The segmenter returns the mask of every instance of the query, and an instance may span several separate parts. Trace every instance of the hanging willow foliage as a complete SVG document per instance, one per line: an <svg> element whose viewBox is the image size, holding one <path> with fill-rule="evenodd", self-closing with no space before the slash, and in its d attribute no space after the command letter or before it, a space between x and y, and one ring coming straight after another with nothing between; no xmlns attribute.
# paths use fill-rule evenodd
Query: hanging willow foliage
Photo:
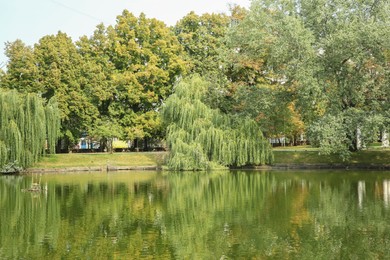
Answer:
<svg viewBox="0 0 390 260"><path fill-rule="evenodd" d="M61 121L60 123L60 110L59 110L57 101L55 98L51 98L45 108L46 120L47 142L48 147L47 151L51 154L54 154L56 145L57 139L60 133L60 131L59 133Z"/></svg>
<svg viewBox="0 0 390 260"><path fill-rule="evenodd" d="M162 111L163 122L167 125L167 132L166 139L170 152L167 163L168 167L173 170L205 170L215 168L219 166L230 167L237 167L247 165L258 165L272 163L273 157L270 145L263 135L256 122L247 118L243 119L227 115L222 113L218 110L210 108L202 101L207 94L208 88L208 83L197 75L189 79L181 81L175 88L175 93L167 99Z"/></svg>
<svg viewBox="0 0 390 260"><path fill-rule="evenodd" d="M55 152L55 145L59 132L59 128L60 120L58 107L56 100L50 100L45 107L43 100L34 94L28 94L24 95L20 94L15 91L0 91L0 169L4 169L7 165L12 164L18 167L24 168L29 166L38 161L41 156L46 152L46 143L47 145L47 150L50 154Z"/></svg>

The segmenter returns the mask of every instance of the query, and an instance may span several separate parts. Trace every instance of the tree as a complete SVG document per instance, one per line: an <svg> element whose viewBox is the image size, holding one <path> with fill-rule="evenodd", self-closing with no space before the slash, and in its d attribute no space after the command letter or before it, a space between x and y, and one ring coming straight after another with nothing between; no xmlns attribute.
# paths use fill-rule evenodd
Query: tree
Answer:
<svg viewBox="0 0 390 260"><path fill-rule="evenodd" d="M71 39L64 33L58 32L58 35L50 35L42 37L36 45L32 48L25 45L22 41L18 40L12 43L7 43L6 48L6 54L9 59L6 72L2 79L2 86L11 89L16 89L20 92L25 93L36 93L48 100L55 97L57 101L61 116L61 135L64 140L73 142L85 132L92 128L97 116L98 111L91 101L99 93L98 88L94 88L94 83L98 81L98 75L96 67L91 63L86 62L80 54Z"/></svg>
<svg viewBox="0 0 390 260"><path fill-rule="evenodd" d="M164 99L172 93L172 87L176 81L186 70L186 63L182 58L182 48L173 34L164 23L155 19L147 19L143 13L138 18L126 10L117 19L116 25L107 28L107 35L109 42L106 53L114 67L111 82L115 88L107 104L109 118L116 121L121 127L125 138L130 139L140 139L147 138L161 134L161 127L158 114L158 110Z"/></svg>
<svg viewBox="0 0 390 260"><path fill-rule="evenodd" d="M209 14L207 13L200 16L191 11L175 25L173 29L191 64L191 72L200 74L210 79L215 80L221 77L221 67L223 63L220 58L220 52L223 47L224 49L224 38L231 22L231 18L224 14Z"/></svg>
<svg viewBox="0 0 390 260"><path fill-rule="evenodd" d="M87 132L92 128L98 114L97 108L92 104L91 99L94 97L95 89L91 89L90 82L86 76L87 73L92 73L94 68L87 67L89 64L84 61L82 56L79 54L75 45L70 38L64 33L60 32L56 35L43 36L34 47L34 53L37 64L39 77L38 79L39 85L34 92L41 92L43 97L48 99L54 96L58 101L59 108L61 112L61 131L64 139L73 142L80 137L82 133Z"/></svg>
<svg viewBox="0 0 390 260"><path fill-rule="evenodd" d="M238 86L235 90L233 97L234 101L233 113L251 118L257 121L265 136L269 138L278 139L280 143L286 144L287 137L292 144L296 143L305 129L305 126L299 113L296 108L295 102L291 100L289 93L286 93L284 89L278 89L272 85L262 84L252 86Z"/></svg>
<svg viewBox="0 0 390 260"><path fill-rule="evenodd" d="M311 54L311 35L305 35L305 30L297 19L289 18L258 6L254 3L250 12L245 13L237 22L233 23L228 33L226 42L228 47L224 54L226 62L224 69L231 85L230 90L232 98L230 113L248 116L259 122L266 136L273 138L287 137L295 141L305 128L296 98L297 78L304 78L308 59ZM291 56L287 49L294 49L297 58Z"/></svg>
<svg viewBox="0 0 390 260"><path fill-rule="evenodd" d="M305 123L309 126L309 132L314 143L320 145L325 153L337 153L345 155L350 151L358 149L358 139L360 138L363 143L372 139L374 128L370 126L370 122L385 118L388 110L389 72L388 57L390 29L388 11L389 7L386 1L333 1L329 0L313 1L300 0L280 1L268 1L258 0L252 2L251 10L245 19L230 34L230 42L240 56L258 59L258 74L272 83L284 88L294 102ZM327 126L338 134L319 135ZM358 138L359 130L363 134ZM323 142L316 142L317 138Z"/></svg>
<svg viewBox="0 0 390 260"><path fill-rule="evenodd" d="M25 45L21 40L17 40L13 42L6 42L5 53L9 60L6 72L2 77L1 83L1 87L6 88L16 88L23 91L28 92L34 92L37 85L37 76L38 70L35 63L35 59L33 49L29 46Z"/></svg>
<svg viewBox="0 0 390 260"><path fill-rule="evenodd" d="M90 98L93 105L98 109L100 117L108 115L108 103L112 97L112 93L115 91L115 87L112 83L112 76L114 67L110 60L107 49L110 43L106 33L105 27L100 23L91 37L82 36L76 43L78 52L82 57L85 63L84 64L85 68L82 72L83 83L85 86L85 90Z"/></svg>
<svg viewBox="0 0 390 260"><path fill-rule="evenodd" d="M213 109L206 105L203 101L207 94L210 83L197 76L192 77L182 81L175 86L175 92L167 99L162 111L162 118L167 127L167 134L166 139L170 152L167 165L170 169L177 170L202 170L211 169L220 166L231 166L258 165L272 162L272 154L270 150L270 146L267 139L265 139L256 122L250 119L233 117L222 113L218 109Z"/></svg>
<svg viewBox="0 0 390 260"><path fill-rule="evenodd" d="M246 9L239 6L231 6L230 15L211 13L213 14L206 13L201 15L191 12L182 18L173 28L173 30L184 50L186 59L190 64L190 73L196 73L207 79L211 83L210 88L210 94L206 102L214 108L218 108L224 111L228 111L231 105L230 94L232 86L230 84L232 76L230 71L226 69L228 62L227 48L226 37L230 27L240 22L246 14Z"/></svg>
<svg viewBox="0 0 390 260"><path fill-rule="evenodd" d="M83 36L76 43L77 49L84 61L88 69L84 70L83 76L90 101L98 109L98 114L88 131L88 135L94 139L100 140L100 150L103 151L106 149L111 150L111 146L109 141L113 138L119 138L124 135L121 126L118 124L117 119L111 116L109 108L114 98L116 89L112 78L114 71L114 66L110 59L110 54L109 50L110 44L110 40L108 36L107 28L103 24L99 24L91 37Z"/></svg>
<svg viewBox="0 0 390 260"><path fill-rule="evenodd" d="M21 168L27 167L38 161L41 156L47 152L54 153L57 139L59 134L60 118L57 102L53 99L44 105L44 101L35 94L19 94L16 90L12 91L8 91L0 90L0 170L8 172L17 171Z"/></svg>
<svg viewBox="0 0 390 260"><path fill-rule="evenodd" d="M389 110L388 101L389 83L389 61L386 53L390 47L388 40L390 36L390 30L387 25L390 21L388 14L389 8L385 1L365 1L361 2L349 1L336 1L333 6L326 9L325 13L334 17L331 22L326 22L324 16L318 16L321 26L317 26L312 16L307 15L306 23L311 29L316 37L316 43L318 50L316 61L319 68L315 76L321 81L322 99L325 108L324 117L318 120L314 127L323 126L333 117L333 129L338 129L338 135L344 138L344 146L332 150L345 153L349 150L354 151L361 148L365 144L376 139L379 131L378 126L382 125L387 129L386 116ZM306 2L302 9L304 14L313 13L318 14L325 11ZM323 140L328 146L340 141L333 138ZM313 129L312 133L317 132Z"/></svg>
<svg viewBox="0 0 390 260"><path fill-rule="evenodd" d="M75 45L65 33L60 32L56 35L43 36L33 48L25 46L21 41L7 44L7 54L10 60L6 74L2 78L2 85L8 88L15 88L23 92L33 92L38 93L47 99L56 97L61 113L61 132L64 140L73 142L83 134L89 133L106 140L104 126L111 125L116 127L115 137L130 139L145 139L155 136L161 136L162 132L158 110L164 99L171 94L172 87L176 81L186 70L187 64L182 58L182 48L174 35L164 23L155 19L147 19L143 13L138 19L126 10L118 17L116 25L105 28L103 24L98 25L92 37L82 37Z"/></svg>

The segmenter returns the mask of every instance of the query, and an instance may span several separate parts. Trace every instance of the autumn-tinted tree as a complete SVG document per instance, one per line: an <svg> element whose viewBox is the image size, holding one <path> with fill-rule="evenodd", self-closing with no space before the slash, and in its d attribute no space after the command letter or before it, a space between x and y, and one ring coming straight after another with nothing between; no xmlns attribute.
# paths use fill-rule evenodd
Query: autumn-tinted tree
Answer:
<svg viewBox="0 0 390 260"><path fill-rule="evenodd" d="M274 138L287 137L293 140L304 131L304 125L301 119L300 112L296 110L295 101L296 78L302 73L298 69L303 71L307 63L307 53L311 51L310 38L297 41L286 41L291 36L298 39L305 29L294 19L290 20L265 9L259 8L254 4L250 12L245 14L240 20L233 23L227 37L227 49L224 54L226 62L224 70L231 84L231 94L234 101L230 109L232 113L236 113L248 116L258 121L266 135ZM284 56L288 48L297 49L296 53L298 58L291 59ZM280 26L280 24L289 24L289 27ZM300 51L306 55L299 55ZM289 77L294 74L295 78Z"/></svg>
<svg viewBox="0 0 390 260"><path fill-rule="evenodd" d="M182 48L174 35L164 23L155 19L148 19L143 13L138 18L126 10L117 18L115 26L107 28L107 34L109 39L108 56L114 67L114 71L112 75L112 83L115 88L108 105L109 117L114 120L122 127L124 135L127 139L141 139L158 135L161 131L161 126L157 112L164 99L172 93L172 87L176 81L186 70L186 64L182 58Z"/></svg>
<svg viewBox="0 0 390 260"><path fill-rule="evenodd" d="M297 144L305 130L305 126L301 116L297 111L295 102L291 100L291 96L281 87L264 84L258 84L260 85L248 86L237 86L234 91L233 97L234 101L232 109L232 113L249 117L257 121L262 130L267 137L274 139L273 143L279 143L280 145L284 145L288 143Z"/></svg>

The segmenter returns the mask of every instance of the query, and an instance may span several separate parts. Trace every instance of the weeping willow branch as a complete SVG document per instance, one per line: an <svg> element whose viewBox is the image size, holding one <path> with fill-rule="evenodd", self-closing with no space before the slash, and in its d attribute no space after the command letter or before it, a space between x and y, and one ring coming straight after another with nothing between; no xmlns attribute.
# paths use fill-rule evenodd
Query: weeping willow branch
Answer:
<svg viewBox="0 0 390 260"><path fill-rule="evenodd" d="M60 110L59 110L57 101L55 98L51 98L45 108L46 121L47 141L48 147L47 151L51 154L54 154L57 140L60 133L59 131L61 122L60 121Z"/></svg>
<svg viewBox="0 0 390 260"><path fill-rule="evenodd" d="M49 153L55 153L55 145L59 132L59 128L60 120L58 107L56 100L50 100L46 106L44 106L44 101L35 94L30 94L24 95L20 94L15 91L0 92L0 169L4 169L6 165L14 164L18 167L26 168L38 160L46 151L46 146Z"/></svg>
<svg viewBox="0 0 390 260"><path fill-rule="evenodd" d="M228 167L234 166L255 165L267 164L272 162L273 157L269 143L264 137L256 122L252 120L239 118L227 115L222 113L218 110L209 108L202 100L207 96L208 87L208 83L199 77L195 76L189 79L181 81L175 88L175 93L167 99L162 111L163 122L167 125L167 133L166 138L170 153L167 163L168 167L173 170L203 170L215 168L219 166Z"/></svg>

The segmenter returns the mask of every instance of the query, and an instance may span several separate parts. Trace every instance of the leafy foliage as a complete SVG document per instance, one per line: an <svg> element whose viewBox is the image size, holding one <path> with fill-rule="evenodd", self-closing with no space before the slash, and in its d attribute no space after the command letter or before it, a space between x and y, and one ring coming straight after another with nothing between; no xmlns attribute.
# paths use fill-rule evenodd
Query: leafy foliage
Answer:
<svg viewBox="0 0 390 260"><path fill-rule="evenodd" d="M203 75L210 80L217 80L218 77L221 77L221 67L223 63L220 56L221 49L225 48L224 39L229 27L231 21L230 17L224 14L204 14L200 16L193 12L190 12L175 25L173 29L189 60L191 65L191 72Z"/></svg>
<svg viewBox="0 0 390 260"><path fill-rule="evenodd" d="M257 0L252 2L251 8L245 19L230 31L228 42L232 52L230 56L241 62L238 64L250 64L251 78L244 78L241 70L234 74L234 82L241 79L251 86L268 86L273 93L281 93L282 99L273 99L274 102L283 106L292 102L305 125L309 127L313 143L318 144L325 153L339 153L343 156L350 151L359 150L359 143L375 138L378 132L390 127L387 122L389 107L388 97L390 72L388 51L390 47L388 39L390 37L388 9L387 1L330 1L326 0L316 1L297 0L279 1ZM266 107L260 107L260 112L268 112ZM369 121L377 123L370 126ZM257 108L253 101L252 107ZM259 96L262 101L267 100ZM269 116L273 113L265 113Z"/></svg>
<svg viewBox="0 0 390 260"><path fill-rule="evenodd" d="M168 28L164 23L141 14L137 17L125 9L118 17L115 24L111 26L98 25L92 36L83 36L76 43L63 32L42 37L33 47L27 46L20 40L6 44L5 52L9 59L6 70L0 72L0 85L5 88L17 90L24 93L37 93L47 99L56 98L61 117L61 136L71 142L87 132L90 138L100 139L104 142L115 137L138 141L162 137L165 131L180 132L183 150L193 150L193 154L187 156L187 161L195 160L190 168L203 168L212 157L212 151L204 154L204 145L184 148L193 144L186 139L187 130L183 133L173 127L166 128L162 123L159 113L161 106L170 95L177 81L189 73L202 75L209 83L196 102L182 104L186 111L221 111L232 116L222 122L197 114L202 120L191 119L195 133L201 125L205 129L218 129L217 136L227 131L224 123L236 130L242 123L239 118L248 117L257 122L266 137L296 139L303 131L308 131L311 141L322 148L322 154L337 153L344 158L348 157L349 151L356 151L378 137L378 132L389 132L390 119L390 66L390 47L389 6L386 1L296 0L253 0L249 11L236 5L231 8L231 14L208 14L198 15L191 11L172 28ZM221 164L232 160L218 155L215 161ZM183 114L171 120L186 120L193 115ZM223 146L234 154L236 148ZM237 162L232 165L239 165L244 162ZM14 138L19 138L16 131Z"/></svg>
<svg viewBox="0 0 390 260"><path fill-rule="evenodd" d="M45 107L41 98L34 94L21 95L14 91L1 91L0 94L0 159L0 169L9 170L23 168L31 165L35 162L46 152L53 153L55 152L55 144L57 140L59 132L59 112L57 104L55 100L50 100Z"/></svg>
<svg viewBox="0 0 390 260"><path fill-rule="evenodd" d="M56 35L50 35L41 38L38 44L35 45L34 51L39 70L40 89L35 89L34 93L41 90L43 97L47 98L56 97L61 114L61 128L63 136L68 136L71 141L77 139L84 132L88 130L95 120L98 113L97 108L90 103L90 93L94 91L89 89L86 83L84 75L88 68L82 57L78 52L70 37L60 32Z"/></svg>
<svg viewBox="0 0 390 260"><path fill-rule="evenodd" d="M2 76L1 85L6 88L17 89L22 92L28 92L38 93L48 99L56 97L61 114L61 136L68 141L73 142L83 134L87 133L96 138L109 138L113 136L121 138L131 139L161 136L161 123L157 112L162 102L172 91L172 87L179 76L186 71L186 63L181 56L183 51L177 39L164 23L155 19L149 19L142 13L138 18L126 10L117 17L117 23L113 26L106 27L100 23L91 37L83 37L75 44L65 33L59 32L55 35L48 35L41 38L34 48L26 46L19 40L7 44L6 53L9 58L6 74ZM108 124L115 129L108 135L103 126Z"/></svg>
<svg viewBox="0 0 390 260"><path fill-rule="evenodd" d="M114 66L112 74L112 84L116 86L108 108L110 117L115 119L122 128L125 137L131 139L149 137L156 135L161 131L159 118L157 112L162 102L172 91L172 87L176 80L186 69L186 64L181 57L182 49L177 40L167 26L162 22L155 19L148 19L143 13L137 18L126 10L118 17L116 25L107 29L108 37L110 45L106 50L110 59Z"/></svg>
<svg viewBox="0 0 390 260"><path fill-rule="evenodd" d="M264 137L257 124L253 121L246 118L240 118L232 117L222 113L216 109L212 109L205 104L203 100L207 93L209 83L198 76L195 76L182 81L175 87L175 93L168 98L162 112L163 121L167 126L167 142L170 149L170 154L168 160L168 167L175 170L201 170L214 168L218 165L225 166L240 166L253 164L258 165L272 162L272 155L268 142Z"/></svg>

